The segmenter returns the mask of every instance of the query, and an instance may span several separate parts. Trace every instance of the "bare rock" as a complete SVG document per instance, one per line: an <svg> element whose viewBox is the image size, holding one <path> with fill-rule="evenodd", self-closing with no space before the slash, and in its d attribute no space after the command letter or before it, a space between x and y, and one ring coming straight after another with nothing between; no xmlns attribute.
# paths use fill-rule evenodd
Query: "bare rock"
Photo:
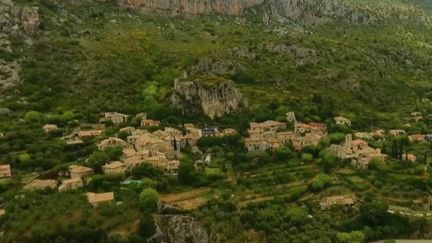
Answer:
<svg viewBox="0 0 432 243"><path fill-rule="evenodd" d="M212 237L202 225L193 218L189 216L179 215L156 215L154 216L156 227L156 233L151 239L152 241L157 242L183 243L190 242L199 243L203 243L218 242L212 238Z"/></svg>
<svg viewBox="0 0 432 243"><path fill-rule="evenodd" d="M40 22L39 15L39 8L37 7L25 7L22 9L21 16L21 23L22 21L23 30L26 34L30 35L34 34L38 27Z"/></svg>
<svg viewBox="0 0 432 243"><path fill-rule="evenodd" d="M241 94L235 87L234 83L231 81L222 79L209 84L204 81L199 79L196 79L192 81L185 80L181 81L176 80L173 94L171 95L170 102L172 107L182 110L184 113L189 112L196 112L200 111L211 118L220 117L238 110L241 106L245 104Z"/></svg>
<svg viewBox="0 0 432 243"><path fill-rule="evenodd" d="M160 0L156 1L142 0L118 0L119 5L129 8L141 10L146 13L156 14L154 13L176 15L188 14L192 15L215 14L220 14L237 16L242 15L247 8L260 4L265 0L190 0L186 1L178 0Z"/></svg>
<svg viewBox="0 0 432 243"><path fill-rule="evenodd" d="M302 47L296 45L274 44L268 44L265 48L268 52L273 53L279 54L287 56L290 56L294 58L298 64L311 63L315 63L317 60L317 55L315 50Z"/></svg>
<svg viewBox="0 0 432 243"><path fill-rule="evenodd" d="M20 66L16 61L12 62L7 62L4 60L0 59L0 90L9 88L19 83L20 79L19 73L20 71Z"/></svg>

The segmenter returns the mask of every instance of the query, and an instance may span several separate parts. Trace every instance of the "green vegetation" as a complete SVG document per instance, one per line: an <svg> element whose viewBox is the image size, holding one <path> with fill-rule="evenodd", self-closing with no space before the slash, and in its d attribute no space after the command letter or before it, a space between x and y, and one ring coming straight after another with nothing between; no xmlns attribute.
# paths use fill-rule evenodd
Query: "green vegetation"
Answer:
<svg viewBox="0 0 432 243"><path fill-rule="evenodd" d="M390 206L399 206L421 213L431 211L427 207L432 185L431 173L432 147L429 141L411 142L406 135L367 140L371 147L380 149L389 156L386 161L372 160L368 170L355 169L348 161L343 161L327 149L330 145L342 143L346 134L378 128L389 129L403 128L410 134L427 134L432 132L432 87L431 82L432 30L429 26L411 18L404 21L393 15L367 24L356 24L338 19L314 25L272 23L268 26L262 23L262 18L249 13L243 18L224 16L168 17L148 16L118 8L112 1L88 1L73 3L50 0L29 1L18 0L17 5L40 6L41 22L30 47L16 38L12 38L13 54L22 60L22 83L0 101L0 107L12 111L0 119L0 161L10 163L13 169L13 178L0 180L0 206L5 208L6 214L0 218L0 242L143 242L156 232L153 214L181 214L193 216L222 242L248 242L252 240L271 242L359 242L400 237L413 238L429 235L432 229L431 216L414 217L390 212ZM202 137L196 144L203 154L193 152L190 144L182 150L181 163L177 175L168 173L144 163L123 174L104 175L101 168L106 162L119 160L123 152L121 146L100 151L94 143L111 136L126 139L129 134L118 129L128 126L139 127L139 122L134 118L121 125L106 122L107 127L102 137L85 139L80 144L70 145L62 138L85 124L99 123L99 112L116 111L132 115L146 111L150 118L161 120L161 128L170 126L181 129L186 122L202 127L236 128L238 135L219 137ZM222 79L232 79L247 101L248 106L232 114L212 120L202 114L189 114L170 108L169 101L174 79L182 76L186 70L190 79L199 78L209 83ZM250 121L284 120L287 111L295 111L298 121L326 123L329 133L318 145L305 147L297 152L290 143L274 151L246 153L244 140ZM47 191L27 192L21 187L35 178L65 180L69 164L81 164L93 168L96 174L86 178L84 188L68 192ZM338 206L322 211L319 204L326 196L353 194L359 199L353 208ZM86 200L84 192L114 192L116 201L93 208ZM331 118L342 113L352 120L352 126L335 125ZM159 208L164 198L183 193L187 196L169 203L176 208ZM45 133L41 126L50 123L60 127L56 132ZM424 118L416 122L406 119L414 111L419 111ZM206 154L211 154L211 164L198 163ZM304 54L280 51L291 47ZM409 1L418 3L428 9L429 1ZM415 155L418 161L408 161L407 153Z"/></svg>

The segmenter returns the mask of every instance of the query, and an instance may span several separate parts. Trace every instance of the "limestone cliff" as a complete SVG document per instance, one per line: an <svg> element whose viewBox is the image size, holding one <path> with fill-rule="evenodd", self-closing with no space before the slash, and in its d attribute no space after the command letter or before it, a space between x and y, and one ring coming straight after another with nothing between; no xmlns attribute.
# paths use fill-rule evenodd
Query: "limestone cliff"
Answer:
<svg viewBox="0 0 432 243"><path fill-rule="evenodd" d="M415 22L430 23L431 21L421 10L397 1L392 1L388 0L378 1L365 0L361 1L343 0L117 0L119 5L130 9L139 10L148 14L181 15L192 15L215 14L238 16L244 15L248 9L260 7L261 11L250 11L261 15L257 17L263 18L263 22L268 23L270 19L280 22L296 22L308 24L324 22L331 19L339 19L353 23L366 23L373 22L378 19L384 20L389 17L398 16L403 19L412 18Z"/></svg>
<svg viewBox="0 0 432 243"><path fill-rule="evenodd" d="M213 14L239 15L243 14L246 8L257 5L263 2L265 0L118 0L118 3L122 6L134 9L139 9L146 13L150 13L169 14L174 15L189 14L194 15Z"/></svg>
<svg viewBox="0 0 432 243"><path fill-rule="evenodd" d="M155 215L154 217L156 228L156 234L151 238L151 242L161 242L182 243L189 242L204 243L217 242L207 230L198 222L193 218L189 216L177 215Z"/></svg>
<svg viewBox="0 0 432 243"><path fill-rule="evenodd" d="M170 102L171 106L181 110L184 112L194 112L201 111L212 119L218 117L231 113L239 109L244 103L241 93L236 89L233 82L228 80L221 80L211 84L206 84L201 80L197 79L193 81L185 81L187 80L180 81L176 80L173 94L171 95Z"/></svg>

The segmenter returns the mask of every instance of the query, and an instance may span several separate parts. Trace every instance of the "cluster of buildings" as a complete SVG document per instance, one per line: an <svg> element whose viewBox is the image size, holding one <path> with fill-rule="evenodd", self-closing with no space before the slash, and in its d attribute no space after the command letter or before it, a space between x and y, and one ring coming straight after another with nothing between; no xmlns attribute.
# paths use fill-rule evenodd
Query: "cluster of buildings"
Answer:
<svg viewBox="0 0 432 243"><path fill-rule="evenodd" d="M313 122L309 123L300 123L295 120L295 116L293 112L290 112L286 114L288 122L292 122L294 126L294 131L287 131L287 123L270 120L260 123L251 122L248 131L249 137L245 139L245 144L246 148L249 152L256 151L274 150L291 143L295 150L299 150L304 147L310 145L317 145L323 137L327 135L327 129L326 124Z"/></svg>
<svg viewBox="0 0 432 243"><path fill-rule="evenodd" d="M381 153L381 150L370 147L366 141L359 139L353 140L351 134L347 134L344 143L340 144L332 144L329 149L339 158L343 160L350 160L353 165L363 169L368 168L369 163L373 159L379 159L384 160L387 156Z"/></svg>

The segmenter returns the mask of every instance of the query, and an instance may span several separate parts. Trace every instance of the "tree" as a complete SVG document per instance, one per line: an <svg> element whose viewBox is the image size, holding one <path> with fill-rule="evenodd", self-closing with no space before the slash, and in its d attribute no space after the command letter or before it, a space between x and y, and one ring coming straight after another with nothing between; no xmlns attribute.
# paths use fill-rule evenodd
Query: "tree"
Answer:
<svg viewBox="0 0 432 243"><path fill-rule="evenodd" d="M145 213L141 218L139 224L139 235L147 239L154 235L156 231L156 228L153 216L150 214Z"/></svg>
<svg viewBox="0 0 432 243"><path fill-rule="evenodd" d="M338 242L345 243L363 243L365 240L365 236L363 232L359 231L353 231L349 233L342 232L338 233L337 233L336 237L338 241Z"/></svg>
<svg viewBox="0 0 432 243"><path fill-rule="evenodd" d="M312 191L320 191L326 187L326 186L330 184L331 180L331 178L329 175L325 174L321 174L319 175L313 179L310 185Z"/></svg>
<svg viewBox="0 0 432 243"><path fill-rule="evenodd" d="M279 148L275 153L275 158L279 161L284 161L289 159L293 157L293 152L287 147L282 147L284 148Z"/></svg>
<svg viewBox="0 0 432 243"><path fill-rule="evenodd" d="M146 188L140 193L139 198L140 207L142 211L147 212L149 213L154 212L157 210L157 205L159 201L159 195L157 191L152 188Z"/></svg>
<svg viewBox="0 0 432 243"><path fill-rule="evenodd" d="M30 111L25 114L24 119L29 122L40 122L42 120L43 116L40 112L34 111Z"/></svg>
<svg viewBox="0 0 432 243"><path fill-rule="evenodd" d="M183 160L179 167L178 174L178 178L181 183L185 184L190 185L194 183L195 173L195 169L192 161L187 160Z"/></svg>
<svg viewBox="0 0 432 243"><path fill-rule="evenodd" d="M323 150L320 154L321 159L322 157L321 164L321 165L325 172L328 172L333 168L337 166L338 159L335 154L327 150Z"/></svg>
<svg viewBox="0 0 432 243"><path fill-rule="evenodd" d="M305 162L311 162L313 159L313 155L309 153L303 153L301 156L301 160Z"/></svg>
<svg viewBox="0 0 432 243"><path fill-rule="evenodd" d="M90 156L88 160L88 162L89 166L97 170L99 170L104 164L110 160L110 157L103 151L101 151L97 150L99 151L94 151Z"/></svg>
<svg viewBox="0 0 432 243"><path fill-rule="evenodd" d="M362 204L360 208L361 217L365 224L371 226L384 224L388 219L389 213L387 212L388 208L389 207L385 204L381 202L377 201L373 201L371 202Z"/></svg>

